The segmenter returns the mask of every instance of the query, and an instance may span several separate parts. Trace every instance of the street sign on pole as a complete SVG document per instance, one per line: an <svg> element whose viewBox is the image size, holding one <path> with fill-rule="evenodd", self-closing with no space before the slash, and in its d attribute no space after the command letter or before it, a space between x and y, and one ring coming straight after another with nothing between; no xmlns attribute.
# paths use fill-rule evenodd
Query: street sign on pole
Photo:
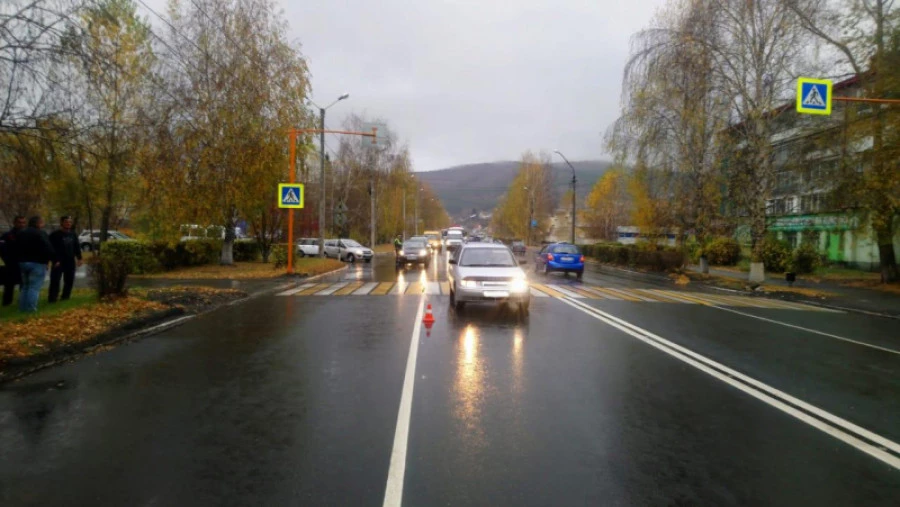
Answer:
<svg viewBox="0 0 900 507"><path fill-rule="evenodd" d="M531 222L531 226L532 228L537 227L538 223L539 222L535 219L534 218Z"/></svg>
<svg viewBox="0 0 900 507"><path fill-rule="evenodd" d="M832 110L832 80L826 80L807 78L799 78L797 86L796 109L798 113L821 115L830 115Z"/></svg>
<svg viewBox="0 0 900 507"><path fill-rule="evenodd" d="M387 143L387 130L385 125L380 123L364 123L361 130L365 133L370 133L374 135L364 137L363 141L363 145L367 147L381 149L386 147Z"/></svg>
<svg viewBox="0 0 900 507"><path fill-rule="evenodd" d="M304 185L297 183L280 183L278 186L278 204L279 208L298 209L304 208Z"/></svg>

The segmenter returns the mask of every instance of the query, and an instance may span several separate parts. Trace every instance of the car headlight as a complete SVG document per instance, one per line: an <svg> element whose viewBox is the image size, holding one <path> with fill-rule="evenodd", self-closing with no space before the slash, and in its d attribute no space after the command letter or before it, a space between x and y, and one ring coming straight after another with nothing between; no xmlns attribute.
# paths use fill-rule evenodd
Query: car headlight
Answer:
<svg viewBox="0 0 900 507"><path fill-rule="evenodd" d="M465 288L476 288L477 286L477 281L469 280L465 280L461 281L461 286Z"/></svg>
<svg viewBox="0 0 900 507"><path fill-rule="evenodd" d="M428 253L426 249L421 249L423 250L420 250L419 254L424 256Z"/></svg>
<svg viewBox="0 0 900 507"><path fill-rule="evenodd" d="M402 249L398 252L401 256L405 255L403 250Z"/></svg>
<svg viewBox="0 0 900 507"><path fill-rule="evenodd" d="M528 289L528 283L526 279L522 278L523 279L516 279L511 282L510 287L513 292L526 292Z"/></svg>

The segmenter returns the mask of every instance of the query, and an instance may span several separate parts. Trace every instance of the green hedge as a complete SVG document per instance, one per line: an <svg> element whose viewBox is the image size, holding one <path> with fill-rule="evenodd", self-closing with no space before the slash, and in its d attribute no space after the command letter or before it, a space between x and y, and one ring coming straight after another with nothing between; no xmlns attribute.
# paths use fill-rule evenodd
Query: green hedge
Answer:
<svg viewBox="0 0 900 507"><path fill-rule="evenodd" d="M114 297L126 295L126 281L128 275L153 272L158 271L161 267L143 242L131 241L113 241L105 243L96 256L92 260L90 264L92 275L92 281L100 298Z"/></svg>
<svg viewBox="0 0 900 507"><path fill-rule="evenodd" d="M741 248L739 243L734 238L720 237L712 240L702 248L702 252L706 257L708 262L713 265L725 265L732 266L737 264L740 258Z"/></svg>
<svg viewBox="0 0 900 507"><path fill-rule="evenodd" d="M239 240L234 242L233 253L233 258L235 262L248 262L257 261L261 254L261 250L260 246L256 240Z"/></svg>
<svg viewBox="0 0 900 507"><path fill-rule="evenodd" d="M584 245L580 247L584 255L595 259L600 262L610 264L634 267L659 271L664 271L679 268L685 264L685 253L670 247L663 247L650 244L625 245L617 243L600 243L591 245Z"/></svg>
<svg viewBox="0 0 900 507"><path fill-rule="evenodd" d="M821 258L814 245L807 243L803 243L798 249L793 252L789 268L794 272L798 274L809 274L814 272L821 265Z"/></svg>

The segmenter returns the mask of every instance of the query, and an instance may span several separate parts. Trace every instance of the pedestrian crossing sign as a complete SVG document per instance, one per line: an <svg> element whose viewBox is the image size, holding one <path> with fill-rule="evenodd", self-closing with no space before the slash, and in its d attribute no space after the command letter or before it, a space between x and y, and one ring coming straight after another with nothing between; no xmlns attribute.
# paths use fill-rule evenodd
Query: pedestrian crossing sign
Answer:
<svg viewBox="0 0 900 507"><path fill-rule="evenodd" d="M799 78L797 86L796 109L798 113L825 115L830 115L832 110L832 81L808 78Z"/></svg>
<svg viewBox="0 0 900 507"><path fill-rule="evenodd" d="M296 208L294 209L304 208L304 185L297 183L280 183L278 186L278 204L279 208Z"/></svg>

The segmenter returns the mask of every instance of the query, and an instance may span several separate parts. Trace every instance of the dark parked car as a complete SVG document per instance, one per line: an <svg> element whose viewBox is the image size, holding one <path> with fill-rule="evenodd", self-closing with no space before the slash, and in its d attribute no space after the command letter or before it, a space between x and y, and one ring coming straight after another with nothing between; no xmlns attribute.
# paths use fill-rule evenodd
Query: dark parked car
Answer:
<svg viewBox="0 0 900 507"><path fill-rule="evenodd" d="M511 250L512 250L514 254L522 256L526 255L527 249L525 243L522 241L513 241L511 246Z"/></svg>

